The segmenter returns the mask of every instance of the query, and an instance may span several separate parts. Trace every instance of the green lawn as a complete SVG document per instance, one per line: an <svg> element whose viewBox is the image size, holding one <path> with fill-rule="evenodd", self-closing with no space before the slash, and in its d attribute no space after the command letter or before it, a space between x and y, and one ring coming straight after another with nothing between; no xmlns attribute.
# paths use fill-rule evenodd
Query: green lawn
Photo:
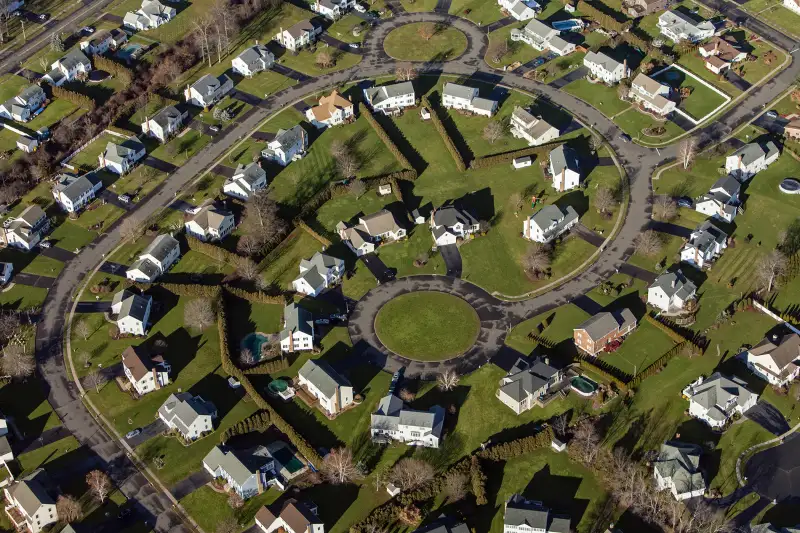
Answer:
<svg viewBox="0 0 800 533"><path fill-rule="evenodd" d="M353 275L349 278L345 278L342 284L343 294L348 297L357 300L364 296L370 290L377 286L377 282L373 275L363 263L357 261Z"/></svg>
<svg viewBox="0 0 800 533"><path fill-rule="evenodd" d="M64 220L59 226L55 228L49 236L50 241L54 241L54 245L62 249L73 252L77 249L82 248L92 242L97 236L97 234L82 227L69 220Z"/></svg>
<svg viewBox="0 0 800 533"><path fill-rule="evenodd" d="M510 34L513 29L522 29L527 23L516 23L494 31L489 34L489 43L485 60L491 66L497 68L502 68L517 62L524 64L540 56L542 52L536 50L532 47L520 41L510 41ZM498 44L504 41L508 41L509 51L498 61L496 61L492 52ZM491 5L493 9L500 7L487 1L486 5Z"/></svg>
<svg viewBox="0 0 800 533"><path fill-rule="evenodd" d="M2 402L4 415L12 417L17 427L26 438L36 437L43 431L60 425L60 420L49 404L40 383L35 380L31 379L24 382L13 381L0 386L0 402ZM18 399L25 398L24 402Z"/></svg>
<svg viewBox="0 0 800 533"><path fill-rule="evenodd" d="M211 139L210 137L201 133L194 129L186 129L183 133L169 140L169 142L159 146L149 154L156 158L164 160L170 163L179 165L187 161L208 143Z"/></svg>
<svg viewBox="0 0 800 533"><path fill-rule="evenodd" d="M401 3L406 12L412 13L417 12L428 12L433 11L437 4L437 0L401 0Z"/></svg>
<svg viewBox="0 0 800 533"><path fill-rule="evenodd" d="M77 459L75 453L83 455L79 452L80 444L74 437L70 436L52 443L47 444L36 450L17 456L15 459L21 471L16 476L21 478L39 468L46 468L48 464L52 467L58 463L62 468L69 464L71 459Z"/></svg>
<svg viewBox="0 0 800 533"><path fill-rule="evenodd" d="M578 307L572 304L567 304L556 309L528 319L514 326L506 339L506 344L523 353L530 353L538 343L528 338L528 334L533 333L542 336L555 343L572 342L574 328L591 316ZM552 316L551 324L540 334L537 328L544 319Z"/></svg>
<svg viewBox="0 0 800 533"><path fill-rule="evenodd" d="M299 276L299 265L302 259L310 259L313 254L322 250L322 244L311 236L305 231L298 229L291 233L289 239L279 250L274 253L273 260L262 273L262 278L269 284L283 290L291 289L291 282Z"/></svg>
<svg viewBox="0 0 800 533"><path fill-rule="evenodd" d="M121 144L125 139L103 132L100 136L79 152L69 161L69 164L86 172L94 169L99 166L99 157L104 151L109 142L117 144Z"/></svg>
<svg viewBox="0 0 800 533"><path fill-rule="evenodd" d="M420 274L445 273L446 267L440 254L431 252L433 244L433 238L428 225L418 225L413 228L408 238L402 241L383 246L377 250L377 254L386 265L397 270L397 277ZM427 263L422 266L415 266L413 261L421 256L426 253L429 258Z"/></svg>
<svg viewBox="0 0 800 533"><path fill-rule="evenodd" d="M0 306L4 309L22 310L40 307L47 295L48 291L47 289L32 287L16 284L0 292Z"/></svg>
<svg viewBox="0 0 800 533"><path fill-rule="evenodd" d="M386 347L396 353L416 360L429 361L445 360L463 353L473 344L479 331L480 323L477 314L470 304L460 298L445 293L422 291L399 296L386 303L377 314L375 321L375 331Z"/></svg>
<svg viewBox="0 0 800 533"><path fill-rule="evenodd" d="M170 270L170 274L203 274L207 275L222 274L230 274L235 269L226 263L219 261L199 252L189 250L182 256L177 264Z"/></svg>
<svg viewBox="0 0 800 533"><path fill-rule="evenodd" d="M594 84L582 78L567 85L563 90L583 100L610 118L631 107L629 103L619 99L617 92L617 87L609 87L601 83Z"/></svg>
<svg viewBox="0 0 800 533"><path fill-rule="evenodd" d="M369 24L365 21L353 14L348 14L338 20L326 30L328 34L343 42L350 43L362 43L369 30ZM353 34L353 30L357 28L360 30L358 37Z"/></svg>
<svg viewBox="0 0 800 533"><path fill-rule="evenodd" d="M316 220L324 229L332 234L336 232L335 227L340 221L348 222L355 217L360 214L368 215L383 209L386 205L396 201L396 197L392 194L387 196L378 196L376 190L367 191L367 192L358 198L353 194L342 195L333 198L321 206L316 213Z"/></svg>
<svg viewBox="0 0 800 533"><path fill-rule="evenodd" d="M236 86L237 89L254 95L261 98L265 98L272 94L289 87L297 83L290 78L281 75L272 71L264 71L250 78L243 78Z"/></svg>
<svg viewBox="0 0 800 533"><path fill-rule="evenodd" d="M749 12L755 14L760 18L765 20L771 25L785 32L789 35L797 36L800 32L797 31L800 26L800 15L783 6L783 2L776 0L750 0L744 4L744 8Z"/></svg>
<svg viewBox="0 0 800 533"><path fill-rule="evenodd" d="M600 358L607 363L612 365L630 375L634 375L646 367L674 346L674 341L658 328L645 321L640 321L636 330L626 338L622 345L616 352L600 354Z"/></svg>
<svg viewBox="0 0 800 533"><path fill-rule="evenodd" d="M497 21L503 17L502 11L496 2L490 2L479 0L453 0L450 6L449 13L468 19L477 24L484 25Z"/></svg>
<svg viewBox="0 0 800 533"><path fill-rule="evenodd" d="M614 121L619 127L634 139L650 143L665 143L681 134L685 131L671 121L658 121L654 119L649 115L640 112L633 107L617 116ZM660 136L652 136L645 133L646 129L655 127L662 126L666 129L666 133Z"/></svg>
<svg viewBox="0 0 800 533"><path fill-rule="evenodd" d="M287 53L278 60L279 63L287 67L312 77L319 76L333 72L346 69L357 65L361 60L363 56L349 52L345 52L329 47L325 43L317 44L317 49L316 53L309 50L303 50L296 53ZM317 64L317 57L323 51L332 55L335 63L328 67L322 67Z"/></svg>
<svg viewBox="0 0 800 533"><path fill-rule="evenodd" d="M203 487L180 500L181 504L205 531L214 531L216 526L222 521L229 518L234 518L243 526L253 524L255 515L262 506L273 504L282 494L276 489L270 489L263 493L247 500L243 508L236 510L232 509L227 501L228 496L217 492L208 487Z"/></svg>
<svg viewBox="0 0 800 533"><path fill-rule="evenodd" d="M724 98L707 87L695 79L674 68L669 69L653 77L654 79L670 86L677 91L681 88L688 87L693 89L689 97L682 100L679 105L680 109L699 121L725 102ZM694 72L687 68L688 72Z"/></svg>
<svg viewBox="0 0 800 533"><path fill-rule="evenodd" d="M461 55L467 47L467 39L463 32L453 27L448 27L435 32L433 36L426 40L418 33L424 27L433 27L433 23L409 23L391 31L384 41L384 47L387 54L395 59L409 61L434 61L451 60Z"/></svg>

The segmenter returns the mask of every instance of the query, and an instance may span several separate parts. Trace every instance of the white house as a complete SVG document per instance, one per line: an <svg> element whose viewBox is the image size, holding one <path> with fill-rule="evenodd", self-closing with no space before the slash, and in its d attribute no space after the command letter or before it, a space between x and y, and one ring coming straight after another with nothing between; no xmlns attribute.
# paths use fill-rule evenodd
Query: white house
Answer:
<svg viewBox="0 0 800 533"><path fill-rule="evenodd" d="M100 55L104 54L110 50L114 41L110 32L106 30L101 30L80 42L79 46L81 51L89 55Z"/></svg>
<svg viewBox="0 0 800 533"><path fill-rule="evenodd" d="M669 441L662 445L657 459L653 461L654 474L657 491L669 490L677 501L701 496L705 493L706 485L700 467L701 447L695 444L676 441Z"/></svg>
<svg viewBox="0 0 800 533"><path fill-rule="evenodd" d="M390 393L381 399L377 409L371 416L370 430L373 441L380 442L387 442L394 440L415 446L438 448L440 444L445 412L441 406L435 405L427 411L420 411L407 408L400 398Z"/></svg>
<svg viewBox="0 0 800 533"><path fill-rule="evenodd" d="M671 272L667 272L657 277L648 289L648 298L647 303L664 312L671 313L677 313L684 309L687 302L696 298L696 288L695 284L686 278L680 269Z"/></svg>
<svg viewBox="0 0 800 533"><path fill-rule="evenodd" d="M774 142L769 141L762 145L755 142L744 145L726 158L726 171L740 181L744 182L751 178L757 173L765 169L779 158L780 152Z"/></svg>
<svg viewBox="0 0 800 533"><path fill-rule="evenodd" d="M175 17L178 11L173 7L164 5L157 0L143 0L140 9L133 12L127 12L123 18L123 26L129 29L141 31L153 29L157 28L167 23Z"/></svg>
<svg viewBox="0 0 800 533"><path fill-rule="evenodd" d="M8 436L8 420L0 413L0 465L7 466L14 458L14 454Z"/></svg>
<svg viewBox="0 0 800 533"><path fill-rule="evenodd" d="M10 223L3 225L2 232L6 245L27 251L29 251L34 248L41 240L50 228L50 222L45 212L37 205L32 205L25 208L16 218L11 219Z"/></svg>
<svg viewBox="0 0 800 533"><path fill-rule="evenodd" d="M151 356L147 354L144 346L134 347L130 346L123 351L121 356L123 369L126 376L134 389L140 396L160 389L170 383L171 366L160 356Z"/></svg>
<svg viewBox="0 0 800 533"><path fill-rule="evenodd" d="M206 74L199 79L193 84L185 89L184 94L187 103L204 108L209 108L219 101L232 90L234 86L233 82L227 75L223 74L217 77Z"/></svg>
<svg viewBox="0 0 800 533"><path fill-rule="evenodd" d="M181 113L175 106L167 106L158 112L152 117L146 119L141 125L143 133L158 140L163 143L179 132L183 126L185 121L188 117L188 112Z"/></svg>
<svg viewBox="0 0 800 533"><path fill-rule="evenodd" d="M800 2L797 1L799 0L783 0L783 6L797 14L800 14Z"/></svg>
<svg viewBox="0 0 800 533"><path fill-rule="evenodd" d="M406 237L406 230L399 225L390 211L384 209L370 215L360 217L356 226L348 226L343 222L339 222L336 227L338 234L343 241L358 257L375 250L376 245L382 242L390 242Z"/></svg>
<svg viewBox="0 0 800 533"><path fill-rule="evenodd" d="M720 255L727 246L727 234L715 226L709 221L705 221L691 233L689 241L685 243L680 252L681 261L688 263L695 267L700 269Z"/></svg>
<svg viewBox="0 0 800 533"><path fill-rule="evenodd" d="M748 390L746 382L736 377L728 377L716 372L707 379L701 377L684 389L682 395L690 401L689 414L716 429L720 429L737 413L742 414L757 404L758 395Z"/></svg>
<svg viewBox="0 0 800 533"><path fill-rule="evenodd" d="M58 516L55 501L49 493L50 481L44 470L40 468L20 479L4 489L5 499L5 512L16 529L22 531L26 531L30 533L38 533L50 525L58 521Z"/></svg>
<svg viewBox="0 0 800 533"><path fill-rule="evenodd" d="M740 182L729 174L718 179L710 188L709 192L698 198L695 202L695 210L706 215L728 222L733 221L739 209L739 194L741 186Z"/></svg>
<svg viewBox="0 0 800 533"><path fill-rule="evenodd" d="M241 52L239 55L232 60L232 68L234 72L249 78L261 71L270 69L274 63L275 59L274 55L265 45L259 44L255 44Z"/></svg>
<svg viewBox="0 0 800 533"><path fill-rule="evenodd" d="M683 41L688 41L695 43L709 38L713 36L715 32L713 23L709 21L698 21L680 11L675 10L671 11L666 11L660 15L657 25L661 33L676 43Z"/></svg>
<svg viewBox="0 0 800 533"><path fill-rule="evenodd" d="M456 244L458 239L465 239L479 231L481 227L479 222L468 210L456 205L451 204L433 210L430 219L430 226L433 238L437 246Z"/></svg>
<svg viewBox="0 0 800 533"><path fill-rule="evenodd" d="M212 205L206 205L185 224L186 233L191 236L205 242L216 241L220 241L226 238L233 230L235 226L235 220L232 212L218 208Z"/></svg>
<svg viewBox="0 0 800 533"><path fill-rule="evenodd" d="M316 2L311 5L311 10L322 15L331 20L336 20L340 18L355 6L356 0L316 0Z"/></svg>
<svg viewBox="0 0 800 533"><path fill-rule="evenodd" d="M318 296L323 290L332 286L340 282L345 270L345 264L344 260L321 253L317 252L308 260L302 259L299 266L300 276L292 282L292 288L299 293L314 297Z"/></svg>
<svg viewBox="0 0 800 533"><path fill-rule="evenodd" d="M574 44L559 37L560 32L536 19L531 19L523 30L512 29L510 35L511 41L521 41L527 43L535 49L540 51L549 50L560 56L564 56L575 51L576 48Z"/></svg>
<svg viewBox="0 0 800 533"><path fill-rule="evenodd" d="M262 167L260 162L254 162L246 165L239 164L231 177L227 178L223 184L223 193L225 194L244 201L248 200L252 194L264 189L267 185L266 171Z"/></svg>
<svg viewBox="0 0 800 533"><path fill-rule="evenodd" d="M163 274L180 258L180 246L178 241L170 235L163 234L158 236L147 246L139 257L130 267L126 273L126 277L131 280L139 282L150 283Z"/></svg>
<svg viewBox="0 0 800 533"><path fill-rule="evenodd" d="M596 52L590 51L584 58L583 65L589 69L589 74L593 79L601 80L608 85L613 85L630 76L631 70L627 65L627 58L620 62L602 52Z"/></svg>
<svg viewBox="0 0 800 533"><path fill-rule="evenodd" d="M8 283L11 279L13 274L13 263L7 262L0 262L0 285L4 285Z"/></svg>
<svg viewBox="0 0 800 533"><path fill-rule="evenodd" d="M671 92L670 87L651 78L643 73L639 73L633 80L631 86L628 96L643 107L648 110L661 117L665 117L675 110L677 104L673 101L669 99Z"/></svg>
<svg viewBox="0 0 800 533"><path fill-rule="evenodd" d="M31 153L35 152L39 145L39 141L37 139L29 137L25 135L20 135L16 141L16 147L20 150L26 153Z"/></svg>
<svg viewBox="0 0 800 533"><path fill-rule="evenodd" d="M132 170L136 163L145 157L146 153L145 145L140 142L137 139L133 138L124 141L120 144L108 142L105 150L98 156L100 166L119 175L123 175Z"/></svg>
<svg viewBox="0 0 800 533"><path fill-rule="evenodd" d="M116 293L112 299L111 314L116 316L116 323L121 333L127 334L144 336L146 334L152 303L152 297L137 294L128 290L123 290Z"/></svg>
<svg viewBox="0 0 800 533"><path fill-rule="evenodd" d="M318 106L311 107L306 110L306 117L315 127L320 128L342 124L354 116L354 106L351 101L341 96L335 89L329 96L324 96L320 97Z"/></svg>
<svg viewBox="0 0 800 533"><path fill-rule="evenodd" d="M576 225L579 220L579 216L573 207L569 205L562 211L557 205L546 205L530 216L523 223L523 235L526 239L545 244L550 242Z"/></svg>
<svg viewBox="0 0 800 533"><path fill-rule="evenodd" d="M525 21L535 18L542 9L539 3L534 0L498 0L498 3L502 9L506 11L510 16L519 21Z"/></svg>
<svg viewBox="0 0 800 533"><path fill-rule="evenodd" d="M557 138L560 134L559 130L542 119L534 116L526 110L521 107L517 106L512 113L510 123L510 131L513 137L525 139L531 146L537 146L551 141Z"/></svg>
<svg viewBox="0 0 800 533"><path fill-rule="evenodd" d="M518 415L538 405L543 405L541 401L545 398L552 388L562 380L563 376L559 370L550 366L548 358L536 358L531 365L524 358L519 358L507 375L501 379L496 396L503 404L510 408Z"/></svg>
<svg viewBox="0 0 800 533"><path fill-rule="evenodd" d="M552 177L552 185L557 191L562 192L576 188L580 185L580 171L579 158L577 152L566 144L562 144L551 151L549 155L549 170Z"/></svg>
<svg viewBox="0 0 800 533"><path fill-rule="evenodd" d="M278 531L288 533L324 533L324 524L317 515L317 509L315 505L289 499L284 502L280 511L272 512L265 505L255 514L255 523L263 533L274 533Z"/></svg>
<svg viewBox="0 0 800 533"><path fill-rule="evenodd" d="M414 106L416 102L415 90L411 81L367 88L363 90L364 99L374 112L393 113L405 108Z"/></svg>
<svg viewBox="0 0 800 533"><path fill-rule="evenodd" d="M529 500L518 494L513 494L505 504L503 523L503 533L571 533L570 518L555 515L539 501Z"/></svg>
<svg viewBox="0 0 800 533"><path fill-rule="evenodd" d="M297 51L307 46L316 41L318 36L322 33L323 28L309 20L302 20L285 30L281 29L279 33L275 36L275 40L285 47L288 50Z"/></svg>
<svg viewBox="0 0 800 533"><path fill-rule="evenodd" d="M170 395L158 411L158 416L170 430L176 430L186 441L192 441L213 430L213 420L217 418L217 410L213 403L206 401L200 396L193 396L187 392L178 392Z"/></svg>
<svg viewBox="0 0 800 533"><path fill-rule="evenodd" d="M265 446L259 445L252 449L242 450L227 449L216 445L203 459L203 469L216 479L224 479L229 490L237 494L245 500L264 492L276 474L276 464L274 458Z"/></svg>
<svg viewBox="0 0 800 533"><path fill-rule="evenodd" d="M755 346L741 353L749 369L759 377L772 385L782 387L792 382L800 373L800 335L794 332L781 334L777 333L770 334Z"/></svg>
<svg viewBox="0 0 800 533"><path fill-rule="evenodd" d="M313 318L310 312L304 308L298 307L294 302L284 307L284 318L283 322L284 328L280 333L281 348L283 352L311 351L314 347L314 323Z"/></svg>
<svg viewBox="0 0 800 533"><path fill-rule="evenodd" d="M287 166L290 162L303 156L308 146L308 135L301 125L298 124L288 130L280 129L273 140L268 143L267 147L261 153L263 158L277 163L282 166Z"/></svg>
<svg viewBox="0 0 800 533"><path fill-rule="evenodd" d="M51 64L51 71L44 75L43 79L52 85L59 86L66 82L82 78L90 73L92 69L91 61L79 49L75 49Z"/></svg>
<svg viewBox="0 0 800 533"><path fill-rule="evenodd" d="M102 182L98 176L94 173L89 173L82 176L77 176L66 174L60 174L52 190L53 197L61 208L68 213L76 213L95 199L96 195L102 187Z"/></svg>
<svg viewBox="0 0 800 533"><path fill-rule="evenodd" d="M335 415L353 404L353 387L345 378L338 373L326 362L319 360L309 359L301 368L298 373L298 384L306 389L319 403L321 408L330 415Z"/></svg>
<svg viewBox="0 0 800 533"><path fill-rule="evenodd" d="M442 95L442 107L464 110L480 115L490 117L496 112L498 105L497 101L478 97L480 91L476 88L448 82L444 84Z"/></svg>
<svg viewBox="0 0 800 533"><path fill-rule="evenodd" d="M43 109L47 99L44 90L37 85L30 85L24 89L16 96L8 100L0 105L0 117L19 122L27 122L36 115Z"/></svg>

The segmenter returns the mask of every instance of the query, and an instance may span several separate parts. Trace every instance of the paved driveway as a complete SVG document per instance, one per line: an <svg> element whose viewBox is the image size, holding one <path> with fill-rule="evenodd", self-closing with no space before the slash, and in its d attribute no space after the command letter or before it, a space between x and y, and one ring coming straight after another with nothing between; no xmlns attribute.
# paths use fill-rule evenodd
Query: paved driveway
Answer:
<svg viewBox="0 0 800 533"><path fill-rule="evenodd" d="M125 272L128 268L128 266L123 264L107 261L101 265L100 272L121 276L125 277Z"/></svg>
<svg viewBox="0 0 800 533"><path fill-rule="evenodd" d="M370 271L379 283L383 283L394 279L395 275L380 259L376 254L367 254L360 257L360 258L363 263Z"/></svg>
<svg viewBox="0 0 800 533"><path fill-rule="evenodd" d="M625 263L619 266L619 272L623 274L628 275L646 282L650 284L654 282L657 276L653 273L647 270Z"/></svg>
<svg viewBox="0 0 800 533"><path fill-rule="evenodd" d="M173 487L170 490L174 497L179 500L204 486L213 480L210 474L208 474L204 468L191 474L186 478L180 481Z"/></svg>
<svg viewBox="0 0 800 533"><path fill-rule="evenodd" d="M768 402L761 400L752 408L744 413L745 417L763 427L763 428L777 436L781 435L790 429L789 424L778 409Z"/></svg>
<svg viewBox="0 0 800 533"><path fill-rule="evenodd" d="M13 276L12 281L19 284L29 286L48 289L52 287L55 282L56 278L25 273L19 273Z"/></svg>
<svg viewBox="0 0 800 533"><path fill-rule="evenodd" d="M456 278L460 278L462 273L462 260L457 245L453 244L449 245L445 245L439 246L439 250L445 263L447 270L447 275Z"/></svg>
<svg viewBox="0 0 800 533"><path fill-rule="evenodd" d="M40 248L39 253L44 256L52 258L65 263L74 258L76 254L56 246L52 246L49 248Z"/></svg>
<svg viewBox="0 0 800 533"><path fill-rule="evenodd" d="M600 247L605 241L605 238L599 234L588 228L581 223L574 228L573 233L580 238L590 244L596 247Z"/></svg>
<svg viewBox="0 0 800 533"><path fill-rule="evenodd" d="M787 438L783 444L763 451L752 457L745 467L745 475L748 481L757 493L770 499L779 501L789 498L800 498L800 434L795 433Z"/></svg>
<svg viewBox="0 0 800 533"><path fill-rule="evenodd" d="M564 76L551 82L549 85L557 89L560 89L572 82L585 77L588 71L587 67L581 66L575 69Z"/></svg>
<svg viewBox="0 0 800 533"><path fill-rule="evenodd" d="M169 429L167 427L160 418L153 421L153 422L142 428L140 434L130 439L126 439L126 442L133 448L134 448L155 437L164 433Z"/></svg>
<svg viewBox="0 0 800 533"><path fill-rule="evenodd" d="M79 302L76 307L76 313L102 313L110 310L111 306L111 301L86 301L84 302Z"/></svg>

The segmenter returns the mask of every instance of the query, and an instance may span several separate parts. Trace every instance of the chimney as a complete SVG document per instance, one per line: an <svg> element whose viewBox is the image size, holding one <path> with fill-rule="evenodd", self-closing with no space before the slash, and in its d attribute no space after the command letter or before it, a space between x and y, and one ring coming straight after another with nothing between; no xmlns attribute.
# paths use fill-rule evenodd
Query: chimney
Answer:
<svg viewBox="0 0 800 533"><path fill-rule="evenodd" d="M562 192L564 191L566 175L566 168L565 166L562 170L561 181L559 189L561 193Z"/></svg>
<svg viewBox="0 0 800 533"><path fill-rule="evenodd" d="M672 282L671 280L671 288L675 288L676 284L676 278L673 278Z"/></svg>
<svg viewBox="0 0 800 533"><path fill-rule="evenodd" d="M742 169L743 155L744 154L740 154L738 160L738 169Z"/></svg>
<svg viewBox="0 0 800 533"><path fill-rule="evenodd" d="M626 57L623 61L623 78L627 77L628 76L627 71L628 73L627 61Z"/></svg>

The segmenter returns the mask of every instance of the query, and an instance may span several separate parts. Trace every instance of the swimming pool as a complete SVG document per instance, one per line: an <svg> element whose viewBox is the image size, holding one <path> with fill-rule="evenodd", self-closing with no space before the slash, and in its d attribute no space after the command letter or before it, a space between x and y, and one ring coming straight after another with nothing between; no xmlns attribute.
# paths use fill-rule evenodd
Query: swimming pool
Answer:
<svg viewBox="0 0 800 533"><path fill-rule="evenodd" d="M290 474L293 474L304 468L304 464L286 447L282 447L270 453Z"/></svg>
<svg viewBox="0 0 800 533"><path fill-rule="evenodd" d="M594 382L583 376L577 376L570 379L570 384L571 388L579 394L583 396L591 396L597 390L597 386Z"/></svg>
<svg viewBox="0 0 800 533"><path fill-rule="evenodd" d="M780 183L779 187L780 191L786 194L800 194L800 182L793 178L786 178Z"/></svg>
<svg viewBox="0 0 800 533"><path fill-rule="evenodd" d="M250 333L241 340L241 349L249 350L254 357L256 361L260 361L262 356L262 350L264 346L269 344L269 340L267 336L262 333Z"/></svg>
<svg viewBox="0 0 800 533"><path fill-rule="evenodd" d="M582 21L578 19L567 19L569 20L558 21L552 23L552 27L557 30L561 32L576 32L582 30L584 25Z"/></svg>
<svg viewBox="0 0 800 533"><path fill-rule="evenodd" d="M142 46L134 43L130 43L116 52L116 55L119 59L126 60L132 59L142 47Z"/></svg>

